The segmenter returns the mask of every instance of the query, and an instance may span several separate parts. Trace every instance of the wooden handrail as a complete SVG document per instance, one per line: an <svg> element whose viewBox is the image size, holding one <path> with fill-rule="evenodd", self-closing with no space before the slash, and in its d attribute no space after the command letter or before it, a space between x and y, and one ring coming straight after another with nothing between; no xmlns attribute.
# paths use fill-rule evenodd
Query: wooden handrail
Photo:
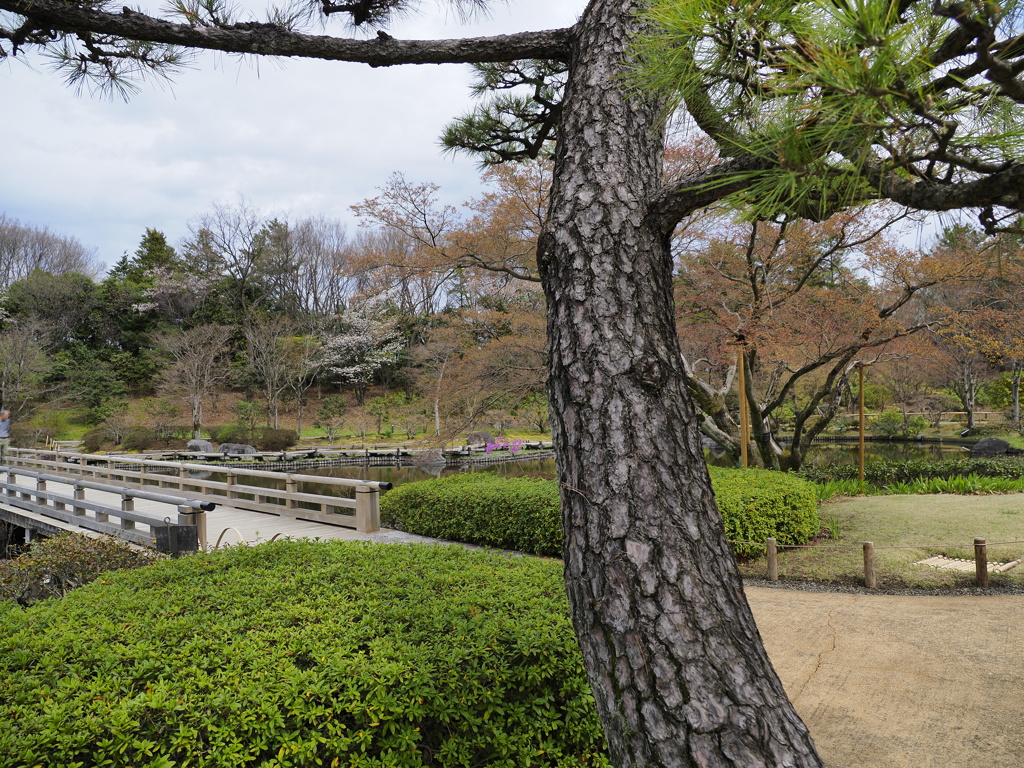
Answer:
<svg viewBox="0 0 1024 768"><path fill-rule="evenodd" d="M379 490L391 488L389 483L266 471L230 466L226 467L142 459L135 457L116 457L26 449L10 449L7 462L14 467L42 469L65 476L102 478L108 483L115 481L145 490L149 488L231 505L238 508L354 528L361 533L379 531ZM356 489L355 498L304 492L299 489L305 483ZM189 471L225 474L224 482L187 476ZM246 484L246 478L272 479L285 487ZM147 469L176 470L175 474L147 471Z"/></svg>

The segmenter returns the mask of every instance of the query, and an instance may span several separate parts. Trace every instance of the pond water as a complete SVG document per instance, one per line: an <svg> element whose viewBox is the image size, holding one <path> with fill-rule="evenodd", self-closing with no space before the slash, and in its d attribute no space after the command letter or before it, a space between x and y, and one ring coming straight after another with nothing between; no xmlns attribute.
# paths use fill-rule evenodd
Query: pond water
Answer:
<svg viewBox="0 0 1024 768"><path fill-rule="evenodd" d="M304 470L302 474L349 478L372 481L389 482L396 486L404 483L471 472L485 472L507 477L533 477L550 479L555 477L555 461L550 459L526 459L497 464L456 467L439 467L430 471L411 466L339 467ZM865 447L866 461L925 459L938 461L968 455L960 446L943 444L897 443L867 443ZM814 445L806 463L811 466L846 464L856 465L858 461L858 447L856 443L826 443ZM725 466L731 465L723 457L717 458L707 454L708 463ZM305 486L309 492L334 493L334 489L315 490L313 486Z"/></svg>
<svg viewBox="0 0 1024 768"><path fill-rule="evenodd" d="M865 464L885 460L899 461L918 460L929 460L938 461L965 457L970 454L962 446L947 444L907 442L901 443L893 443L865 442ZM806 458L805 467L830 466L848 464L855 465L859 464L858 445L855 441L850 443L814 443ZM706 452L707 463L720 466L732 466L731 462L724 455L714 456Z"/></svg>
<svg viewBox="0 0 1024 768"><path fill-rule="evenodd" d="M410 466L337 467L303 470L301 474L348 478L373 481L389 482L396 486L404 483L459 474L482 472L494 474L505 477L533 477L550 479L555 477L555 459L547 459L529 459L484 465L468 465L461 467L439 466L429 470Z"/></svg>

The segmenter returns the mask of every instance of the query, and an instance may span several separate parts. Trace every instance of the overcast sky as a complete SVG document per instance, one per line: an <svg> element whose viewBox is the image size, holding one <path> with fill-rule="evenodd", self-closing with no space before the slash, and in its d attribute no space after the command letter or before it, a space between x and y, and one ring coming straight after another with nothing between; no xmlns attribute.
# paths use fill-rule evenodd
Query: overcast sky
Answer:
<svg viewBox="0 0 1024 768"><path fill-rule="evenodd" d="M437 140L446 122L469 109L469 68L462 65L423 65L375 69L359 64L293 60L244 60L220 54L206 54L168 85L148 81L129 102L76 93L36 58L29 69L19 59L0 64L0 212L26 223L76 237L110 267L125 252L133 253L148 226L163 231L174 244L187 233L188 220L208 210L213 202L236 203L241 195L262 212L294 218L323 214L355 224L348 207L375 193L393 171L402 171L411 181L430 181L442 185L445 202L458 204L480 193L479 172L471 157L442 155ZM515 0L509 6L495 6L490 19L464 27L429 1L418 16L388 29L396 37L407 39L464 37L571 26L584 6L582 0ZM340 25L331 33L344 35Z"/></svg>

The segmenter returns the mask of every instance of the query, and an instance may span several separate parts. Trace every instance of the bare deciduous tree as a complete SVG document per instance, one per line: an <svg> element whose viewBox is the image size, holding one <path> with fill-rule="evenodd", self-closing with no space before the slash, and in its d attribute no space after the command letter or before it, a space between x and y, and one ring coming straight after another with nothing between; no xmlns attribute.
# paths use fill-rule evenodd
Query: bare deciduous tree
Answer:
<svg viewBox="0 0 1024 768"><path fill-rule="evenodd" d="M43 376L49 365L44 346L52 331L44 324L32 321L25 321L11 325L0 334L0 406L11 411L14 418L23 417L31 411L31 401L47 391Z"/></svg>
<svg viewBox="0 0 1024 768"><path fill-rule="evenodd" d="M164 371L162 385L163 390L185 401L191 407L193 438L201 437L204 402L218 384L226 379L229 373L226 344L231 334L230 328L219 326L201 326L186 331L164 334L155 339L157 347L170 357L171 363Z"/></svg>
<svg viewBox="0 0 1024 768"><path fill-rule="evenodd" d="M44 228L37 228L0 214L0 288L25 278L37 269L56 274L76 272L95 277L100 268L95 251L87 248L74 237L61 236Z"/></svg>

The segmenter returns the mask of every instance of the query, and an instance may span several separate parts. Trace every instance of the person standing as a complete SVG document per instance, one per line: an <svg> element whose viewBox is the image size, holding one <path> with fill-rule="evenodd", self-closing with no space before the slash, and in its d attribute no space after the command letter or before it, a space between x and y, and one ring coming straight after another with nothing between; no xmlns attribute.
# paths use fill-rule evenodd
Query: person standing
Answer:
<svg viewBox="0 0 1024 768"><path fill-rule="evenodd" d="M10 411L6 409L0 412L0 464L4 463L6 454L9 448L11 440L10 437Z"/></svg>

